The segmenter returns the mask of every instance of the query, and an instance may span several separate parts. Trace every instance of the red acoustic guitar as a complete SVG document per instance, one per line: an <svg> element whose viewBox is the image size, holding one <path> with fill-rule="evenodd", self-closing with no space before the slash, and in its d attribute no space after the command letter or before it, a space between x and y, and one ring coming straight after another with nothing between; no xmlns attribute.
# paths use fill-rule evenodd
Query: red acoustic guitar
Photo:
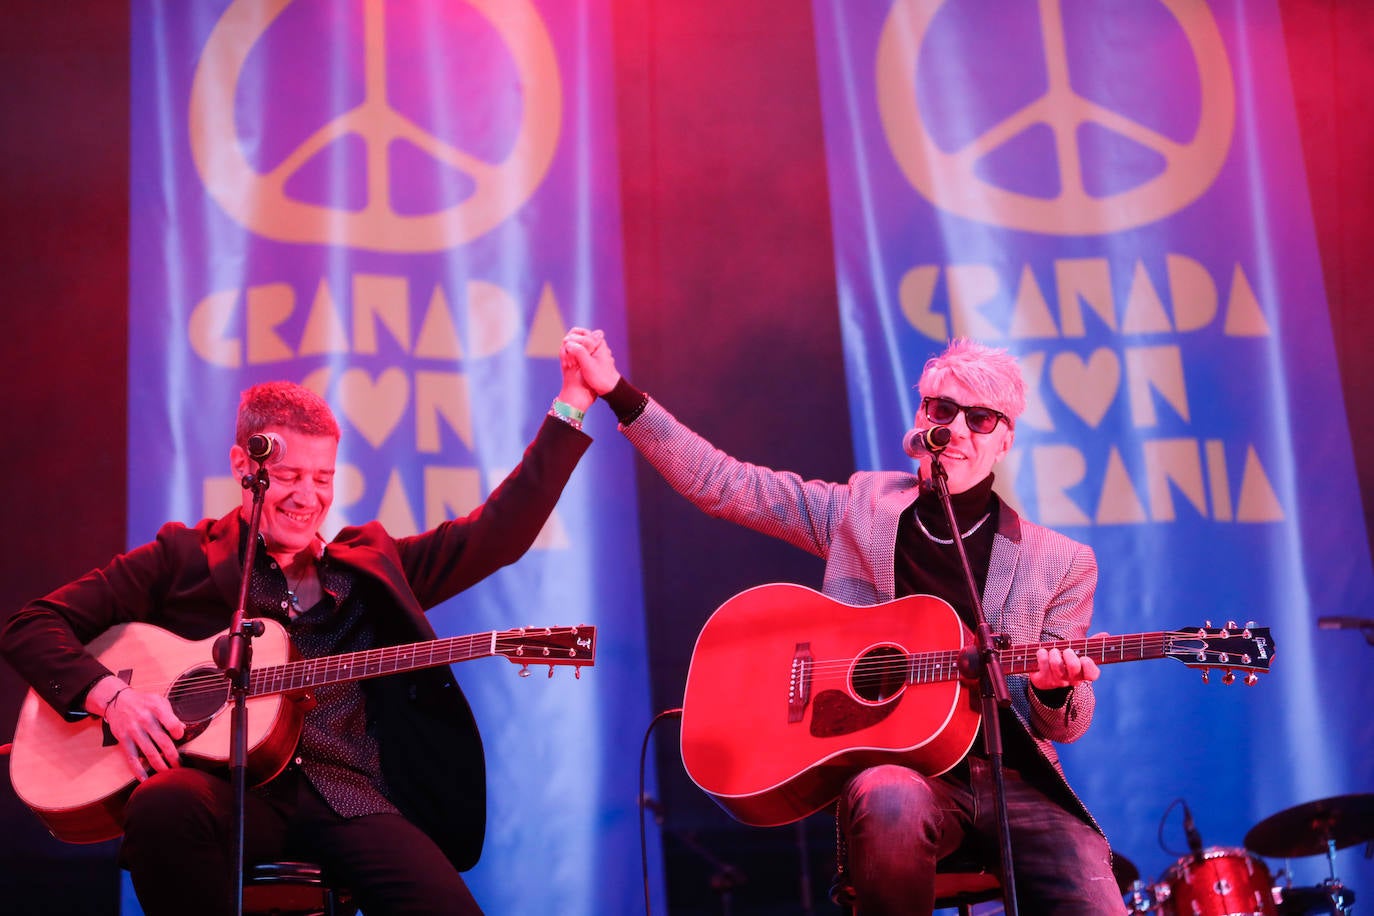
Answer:
<svg viewBox="0 0 1374 916"><path fill-rule="evenodd" d="M801 586L770 583L729 598L708 620L696 642L684 695L681 740L683 762L691 779L737 820L761 827L793 822L831 803L851 774L878 763L902 763L929 775L941 774L959 762L973 745L980 719L976 686L961 678L960 663L975 641L950 604L930 596L911 596L871 607L853 607ZM1018 645L998 651L1006 675L1034 672L1037 648L1068 648L1101 664L1169 657L1199 669L1223 669L1228 684L1240 670L1251 684L1269 667L1275 648L1267 629L1231 625Z"/></svg>
<svg viewBox="0 0 1374 916"><path fill-rule="evenodd" d="M248 693L247 779L254 785L269 780L285 767L296 745L313 688L491 656L502 656L519 665L561 666L589 666L595 662L595 627L522 628L453 637L298 661L284 628L264 618L265 633L253 640L254 658ZM101 720L92 717L69 723L30 690L19 712L9 769L15 791L58 839L75 843L99 842L120 835L123 807L136 782L123 754ZM231 697L228 679L211 662L214 637L200 641L185 640L158 627L131 622L113 627L86 646L106 666L139 690L163 693L188 730L178 746L184 762L225 767L229 762Z"/></svg>

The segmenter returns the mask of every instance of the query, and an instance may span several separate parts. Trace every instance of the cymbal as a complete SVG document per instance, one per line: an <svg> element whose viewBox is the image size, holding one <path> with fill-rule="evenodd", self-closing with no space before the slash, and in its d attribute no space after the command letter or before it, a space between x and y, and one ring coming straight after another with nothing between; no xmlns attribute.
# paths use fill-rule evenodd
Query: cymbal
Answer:
<svg viewBox="0 0 1374 916"><path fill-rule="evenodd" d="M1112 865L1113 874L1121 893L1125 894L1140 876L1138 869L1127 857L1113 850Z"/></svg>
<svg viewBox="0 0 1374 916"><path fill-rule="evenodd" d="M1280 858L1301 857L1328 853L1328 839L1339 849L1374 839L1374 794L1365 793L1332 797L1298 805L1279 812L1263 820L1249 831L1244 838L1245 847L1262 856Z"/></svg>

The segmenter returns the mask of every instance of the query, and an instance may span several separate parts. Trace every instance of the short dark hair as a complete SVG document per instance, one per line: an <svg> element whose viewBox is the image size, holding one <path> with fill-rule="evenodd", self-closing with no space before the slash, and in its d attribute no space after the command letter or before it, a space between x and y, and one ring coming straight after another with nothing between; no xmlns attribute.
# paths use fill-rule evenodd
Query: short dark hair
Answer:
<svg viewBox="0 0 1374 916"><path fill-rule="evenodd" d="M328 403L313 391L298 384L285 381L272 381L253 386L242 392L237 418L235 442L246 449L250 437L272 426L279 426L312 436L330 436L337 442L341 435L340 428Z"/></svg>

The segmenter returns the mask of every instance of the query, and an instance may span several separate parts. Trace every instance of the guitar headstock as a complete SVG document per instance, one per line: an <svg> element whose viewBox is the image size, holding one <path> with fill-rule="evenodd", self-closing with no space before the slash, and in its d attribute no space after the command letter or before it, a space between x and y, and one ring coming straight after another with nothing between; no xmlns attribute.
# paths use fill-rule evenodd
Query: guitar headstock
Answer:
<svg viewBox="0 0 1374 916"><path fill-rule="evenodd" d="M555 666L575 666L575 677L580 678L581 667L595 664L596 628L590 624L568 627L522 627L496 633L494 654L506 657L513 663L521 666L520 677L529 677L529 665L549 665L548 676L552 677Z"/></svg>
<svg viewBox="0 0 1374 916"><path fill-rule="evenodd" d="M1202 681L1208 683L1212 669L1224 670L1222 681L1227 684L1234 682L1237 670L1246 672L1244 679L1245 685L1255 685L1259 672L1267 672L1276 649L1268 628L1255 627L1249 624L1239 627L1232 621L1224 627L1213 627L1209 620L1205 626L1173 631L1165 634L1164 654L1203 671Z"/></svg>

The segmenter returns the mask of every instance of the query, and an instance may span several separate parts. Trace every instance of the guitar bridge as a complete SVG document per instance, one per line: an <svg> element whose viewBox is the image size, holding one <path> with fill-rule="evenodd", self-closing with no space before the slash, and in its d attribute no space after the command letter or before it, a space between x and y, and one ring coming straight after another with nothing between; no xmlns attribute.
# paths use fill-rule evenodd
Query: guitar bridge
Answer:
<svg viewBox="0 0 1374 916"><path fill-rule="evenodd" d="M796 644L790 672L788 698L788 723L801 723L811 699L812 676L814 664L809 642Z"/></svg>

